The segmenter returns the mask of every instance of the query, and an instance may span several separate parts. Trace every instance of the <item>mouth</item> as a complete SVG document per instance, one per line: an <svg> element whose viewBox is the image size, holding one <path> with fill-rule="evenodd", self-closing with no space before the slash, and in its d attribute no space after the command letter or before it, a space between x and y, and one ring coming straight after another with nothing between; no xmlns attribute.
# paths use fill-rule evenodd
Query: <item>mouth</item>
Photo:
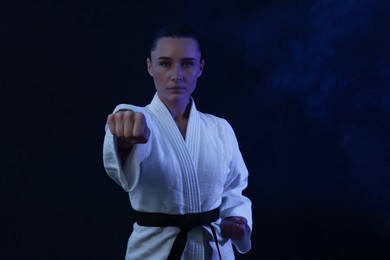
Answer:
<svg viewBox="0 0 390 260"><path fill-rule="evenodd" d="M174 90L175 91L180 90L184 90L185 88L181 86L172 86L174 87L169 87L166 89L170 90Z"/></svg>

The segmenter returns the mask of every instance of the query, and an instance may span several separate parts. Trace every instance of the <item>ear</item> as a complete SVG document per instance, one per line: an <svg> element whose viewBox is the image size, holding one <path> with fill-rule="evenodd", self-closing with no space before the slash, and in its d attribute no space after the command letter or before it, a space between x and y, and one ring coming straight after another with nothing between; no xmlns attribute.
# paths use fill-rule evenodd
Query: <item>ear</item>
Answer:
<svg viewBox="0 0 390 260"><path fill-rule="evenodd" d="M202 75L204 67L205 61L203 60L202 59L199 70L197 78L198 77L200 77Z"/></svg>
<svg viewBox="0 0 390 260"><path fill-rule="evenodd" d="M146 60L148 73L153 77L152 67L152 63L150 58L147 58Z"/></svg>

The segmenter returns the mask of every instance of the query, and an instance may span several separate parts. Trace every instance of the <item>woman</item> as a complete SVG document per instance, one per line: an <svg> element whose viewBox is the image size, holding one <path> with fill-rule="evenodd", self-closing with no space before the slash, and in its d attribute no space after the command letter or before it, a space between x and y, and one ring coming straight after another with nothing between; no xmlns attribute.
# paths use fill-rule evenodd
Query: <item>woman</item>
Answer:
<svg viewBox="0 0 390 260"><path fill-rule="evenodd" d="M161 29L157 34L152 44L150 56L147 60L148 73L153 77L156 93L151 103L145 107L141 107L125 104L118 105L112 114L108 115L103 151L104 166L109 176L117 182L129 195L131 204L136 213L136 222L128 242L126 259L234 259L233 244L241 254L248 252L251 247L250 239L252 226L251 201L241 193L247 186L248 172L240 152L234 132L226 120L212 115L199 112L191 95L196 87L197 80L201 75L204 67L199 40L189 27L181 25L169 25Z"/></svg>

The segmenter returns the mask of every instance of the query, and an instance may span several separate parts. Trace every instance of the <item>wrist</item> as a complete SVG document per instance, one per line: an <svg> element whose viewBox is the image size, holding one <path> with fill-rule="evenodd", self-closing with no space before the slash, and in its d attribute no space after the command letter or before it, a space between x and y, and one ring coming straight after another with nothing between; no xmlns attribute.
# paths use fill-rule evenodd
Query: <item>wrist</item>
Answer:
<svg viewBox="0 0 390 260"><path fill-rule="evenodd" d="M118 149L123 150L131 150L132 146L133 146L132 141L128 138L117 138L117 145Z"/></svg>

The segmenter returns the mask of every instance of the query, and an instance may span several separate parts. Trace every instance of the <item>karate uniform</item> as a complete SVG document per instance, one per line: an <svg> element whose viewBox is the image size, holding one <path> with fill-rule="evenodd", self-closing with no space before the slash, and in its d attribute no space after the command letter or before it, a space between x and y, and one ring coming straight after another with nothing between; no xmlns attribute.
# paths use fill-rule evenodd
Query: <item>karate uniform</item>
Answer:
<svg viewBox="0 0 390 260"><path fill-rule="evenodd" d="M242 190L247 187L248 172L239 149L237 141L233 130L226 120L197 111L193 98L189 117L185 139L181 134L171 114L156 93L151 103L145 107L141 107L125 104L118 105L113 112L124 109L143 113L151 133L147 144L135 144L127 159L122 166L116 145L116 137L112 135L107 125L103 148L103 160L106 171L111 178L129 193L130 203L134 210L142 212L155 212L171 214L180 214L204 212L220 207L220 219L212 224L217 231L219 247L223 259L234 259L232 242L240 253L247 253L251 247L250 237L252 228L251 201L246 197L242 195ZM127 246L126 259L166 259L171 249L174 240L179 231L179 227L149 227L141 226L135 223ZM209 227L204 226L192 229L188 234L188 239L182 259L219 259L218 253L215 242ZM231 216L242 216L248 220L246 236L241 240L234 241L221 236L219 225L222 219Z"/></svg>

